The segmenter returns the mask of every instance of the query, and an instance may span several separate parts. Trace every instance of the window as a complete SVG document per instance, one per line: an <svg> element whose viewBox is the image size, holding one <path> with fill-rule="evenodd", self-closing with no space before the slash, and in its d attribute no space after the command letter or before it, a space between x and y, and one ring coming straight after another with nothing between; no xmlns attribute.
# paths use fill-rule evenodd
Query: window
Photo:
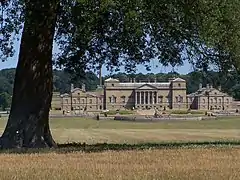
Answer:
<svg viewBox="0 0 240 180"><path fill-rule="evenodd" d="M68 99L65 99L65 103L68 104Z"/></svg>
<svg viewBox="0 0 240 180"><path fill-rule="evenodd" d="M82 99L82 103L84 103L84 99Z"/></svg>
<svg viewBox="0 0 240 180"><path fill-rule="evenodd" d="M210 102L213 103L213 99L210 99Z"/></svg>
<svg viewBox="0 0 240 180"><path fill-rule="evenodd" d="M113 97L109 97L109 102L112 103L116 103L116 97L112 96Z"/></svg>
<svg viewBox="0 0 240 180"><path fill-rule="evenodd" d="M222 102L220 98L219 101L220 104Z"/></svg>
<svg viewBox="0 0 240 180"><path fill-rule="evenodd" d="M203 104L207 103L206 102L204 98L203 100Z"/></svg>
<svg viewBox="0 0 240 180"><path fill-rule="evenodd" d="M229 103L229 99L226 99L226 103L228 104Z"/></svg>
<svg viewBox="0 0 240 180"><path fill-rule="evenodd" d="M180 96L180 102L183 103L183 98L184 97Z"/></svg>
<svg viewBox="0 0 240 180"><path fill-rule="evenodd" d="M163 102L163 97L162 96L158 96L158 102L161 103Z"/></svg>
<svg viewBox="0 0 240 180"><path fill-rule="evenodd" d="M114 87L114 84L112 84L112 87Z"/></svg>
<svg viewBox="0 0 240 180"><path fill-rule="evenodd" d="M73 103L76 104L76 99L75 100L74 98Z"/></svg>
<svg viewBox="0 0 240 180"><path fill-rule="evenodd" d="M178 87L181 87L181 84L179 82Z"/></svg>
<svg viewBox="0 0 240 180"><path fill-rule="evenodd" d="M176 101L177 103L178 101L178 96L175 97Z"/></svg>
<svg viewBox="0 0 240 180"><path fill-rule="evenodd" d="M171 98L168 96L166 96L166 101L167 103L171 102Z"/></svg>
<svg viewBox="0 0 240 180"><path fill-rule="evenodd" d="M118 98L114 97L113 98L113 103L116 103L117 100L116 99Z"/></svg>
<svg viewBox="0 0 240 180"><path fill-rule="evenodd" d="M126 97L124 96L121 97L122 103L125 103L126 101Z"/></svg>
<svg viewBox="0 0 240 180"><path fill-rule="evenodd" d="M92 104L93 103L92 99L89 99L89 103Z"/></svg>

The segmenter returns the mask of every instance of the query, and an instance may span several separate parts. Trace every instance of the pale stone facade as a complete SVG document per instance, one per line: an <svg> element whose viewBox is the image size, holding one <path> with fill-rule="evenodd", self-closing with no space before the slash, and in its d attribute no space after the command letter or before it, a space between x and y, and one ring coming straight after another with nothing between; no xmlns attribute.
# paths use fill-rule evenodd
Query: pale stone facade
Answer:
<svg viewBox="0 0 240 180"><path fill-rule="evenodd" d="M65 111L62 113L72 112L75 114L79 114L85 111L98 111L103 110L103 95L102 91L90 92L86 92L85 90L85 86L83 85L84 86L80 89L81 88L74 88L72 85L71 90L71 92L70 93L66 93L59 96L60 102L60 106L62 111ZM52 106L56 109L56 106L53 106L57 103L53 104L52 102Z"/></svg>
<svg viewBox="0 0 240 180"><path fill-rule="evenodd" d="M186 81L180 78L170 79L169 82L157 82L155 79L155 82L135 82L135 79L131 82L126 83L122 83L115 79L110 78L105 80L104 97L105 102L104 103L104 108L108 110L125 109L151 109L155 108L160 110L175 109L186 109Z"/></svg>
<svg viewBox="0 0 240 180"><path fill-rule="evenodd" d="M221 92L221 88L217 89L212 87L212 86L207 85L207 87L202 87L201 83L197 92L187 95L187 101L188 107L186 107L190 109L205 110L228 110L232 109L233 99L232 97L225 93Z"/></svg>
<svg viewBox="0 0 240 180"><path fill-rule="evenodd" d="M200 84L199 90L194 93L187 95L186 92L186 80L179 78L173 78L166 82L157 82L156 80L153 82L137 82L133 79L131 82L123 83L116 79L110 78L105 80L104 86L99 88L94 92L86 92L84 84L81 89L79 88L75 88L71 85L71 92L67 94L54 93L52 101L52 109L59 110L66 112L71 112L78 114L84 111L91 111L114 110L137 109L141 110L148 109L169 110L167 109L182 110L192 109L201 110L229 110L236 107L233 107L234 102L232 97L224 93L219 89L216 89L211 86L203 87Z"/></svg>

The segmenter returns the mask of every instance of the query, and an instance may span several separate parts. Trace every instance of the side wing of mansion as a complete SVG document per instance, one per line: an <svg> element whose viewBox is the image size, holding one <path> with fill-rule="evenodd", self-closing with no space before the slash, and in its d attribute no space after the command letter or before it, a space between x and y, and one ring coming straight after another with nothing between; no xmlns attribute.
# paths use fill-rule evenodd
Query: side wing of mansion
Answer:
<svg viewBox="0 0 240 180"><path fill-rule="evenodd" d="M215 110L229 110L233 108L233 98L227 94L222 92L220 88L216 89L211 86L204 87L200 84L198 90L194 93L187 95L186 92L186 80L179 78L173 78L166 82L157 82L156 80L153 82L137 82L133 78L131 82L123 83L116 79L110 78L104 81L104 86L99 88L93 92L87 92L84 85L80 88L74 88L72 84L70 93L62 94L56 92L53 94L52 105L52 109L65 111L66 112L74 111L75 113L79 113L82 111L92 111L113 110L136 109L150 109L152 108L160 110L177 109Z"/></svg>

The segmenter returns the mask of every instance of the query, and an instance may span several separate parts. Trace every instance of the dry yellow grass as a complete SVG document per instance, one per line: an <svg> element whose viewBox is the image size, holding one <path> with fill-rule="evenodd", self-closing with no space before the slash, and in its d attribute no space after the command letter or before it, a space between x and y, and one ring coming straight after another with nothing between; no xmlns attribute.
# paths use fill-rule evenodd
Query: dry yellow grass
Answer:
<svg viewBox="0 0 240 180"><path fill-rule="evenodd" d="M170 179L179 180L183 179L196 180L204 179L219 180L227 179L236 180L240 177L240 148L213 148L205 149L198 148L194 149L177 149L136 151L114 152L92 153L80 153L58 154L54 153L44 154L30 154L26 155L4 154L0 155L0 180L11 179L16 179L43 180L47 179L52 180L56 179L57 180L61 179L68 180L78 179L86 180L90 179L94 180L99 179L110 180L134 179L138 180L153 179L161 179L166 180Z"/></svg>

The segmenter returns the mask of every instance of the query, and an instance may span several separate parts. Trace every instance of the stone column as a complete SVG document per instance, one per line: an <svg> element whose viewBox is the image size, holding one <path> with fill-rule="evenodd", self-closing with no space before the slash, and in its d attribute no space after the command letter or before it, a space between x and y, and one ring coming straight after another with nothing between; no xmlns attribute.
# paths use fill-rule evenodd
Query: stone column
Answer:
<svg viewBox="0 0 240 180"><path fill-rule="evenodd" d="M136 90L135 92L135 107L137 104L137 96L138 92Z"/></svg>
<svg viewBox="0 0 240 180"><path fill-rule="evenodd" d="M144 103L143 104L147 103L146 102L146 95L145 91L143 92L144 96Z"/></svg>
<svg viewBox="0 0 240 180"><path fill-rule="evenodd" d="M158 94L159 93L155 92L155 103L158 104Z"/></svg>
<svg viewBox="0 0 240 180"><path fill-rule="evenodd" d="M154 98L155 92L156 91L152 92L152 104L155 104Z"/></svg>
<svg viewBox="0 0 240 180"><path fill-rule="evenodd" d="M150 94L151 92L149 90L148 95L148 104L150 104Z"/></svg>
<svg viewBox="0 0 240 180"><path fill-rule="evenodd" d="M141 106L142 102L142 92L140 90L139 94L140 98L139 96L140 102L139 102Z"/></svg>

